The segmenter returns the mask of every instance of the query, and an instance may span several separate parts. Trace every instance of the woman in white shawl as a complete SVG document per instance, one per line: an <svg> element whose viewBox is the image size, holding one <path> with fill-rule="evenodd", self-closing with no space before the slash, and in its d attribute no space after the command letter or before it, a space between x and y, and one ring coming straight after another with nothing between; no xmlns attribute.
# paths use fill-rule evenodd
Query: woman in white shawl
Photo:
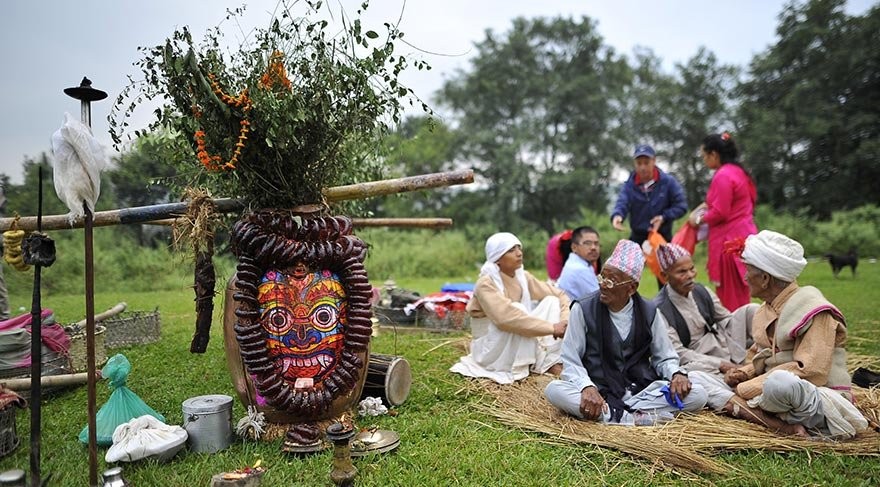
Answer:
<svg viewBox="0 0 880 487"><path fill-rule="evenodd" d="M488 378L502 384L508 384L526 377L531 373L558 372L561 368L561 340L567 327L569 312L569 300L563 291L535 278L522 267L522 243L511 233L501 232L488 237L486 244L486 261L483 265L467 310L472 318L473 338L469 355L463 357L449 370L469 377Z"/></svg>

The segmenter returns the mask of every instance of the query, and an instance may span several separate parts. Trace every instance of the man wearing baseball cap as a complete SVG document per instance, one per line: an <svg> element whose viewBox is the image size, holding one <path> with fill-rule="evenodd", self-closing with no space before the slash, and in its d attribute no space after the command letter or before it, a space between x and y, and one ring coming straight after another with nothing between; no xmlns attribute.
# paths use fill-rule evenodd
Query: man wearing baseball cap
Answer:
<svg viewBox="0 0 880 487"><path fill-rule="evenodd" d="M650 145L642 144L636 146L633 154L635 169L622 187L611 215L612 224L616 230L624 231L623 221L629 216L631 234L629 239L639 244L647 240L649 229L657 230L669 242L672 238L672 222L687 212L688 208L686 197L682 188L678 181L670 175L661 171L655 166L656 156L654 149Z"/></svg>

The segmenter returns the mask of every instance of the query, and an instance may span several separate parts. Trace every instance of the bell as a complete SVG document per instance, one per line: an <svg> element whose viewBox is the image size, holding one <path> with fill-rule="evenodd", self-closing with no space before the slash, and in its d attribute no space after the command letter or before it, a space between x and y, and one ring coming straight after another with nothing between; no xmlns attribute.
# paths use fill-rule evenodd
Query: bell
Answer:
<svg viewBox="0 0 880 487"><path fill-rule="evenodd" d="M103 472L103 482L102 487L128 487L130 484L124 479L122 475L122 471L121 467L114 467Z"/></svg>

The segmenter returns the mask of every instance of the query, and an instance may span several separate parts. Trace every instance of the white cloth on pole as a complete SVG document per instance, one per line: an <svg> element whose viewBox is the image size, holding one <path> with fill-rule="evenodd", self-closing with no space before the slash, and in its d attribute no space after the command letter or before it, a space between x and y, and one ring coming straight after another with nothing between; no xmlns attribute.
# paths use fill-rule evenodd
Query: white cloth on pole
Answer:
<svg viewBox="0 0 880 487"><path fill-rule="evenodd" d="M51 143L55 161L54 166L54 184L57 195L69 209L68 217L71 223L76 219L84 216L83 203L87 205L90 211L94 212L95 205L100 193L100 173L107 164L106 155L102 146L92 134L89 127L72 117L69 113L65 113L62 127L51 136Z"/></svg>

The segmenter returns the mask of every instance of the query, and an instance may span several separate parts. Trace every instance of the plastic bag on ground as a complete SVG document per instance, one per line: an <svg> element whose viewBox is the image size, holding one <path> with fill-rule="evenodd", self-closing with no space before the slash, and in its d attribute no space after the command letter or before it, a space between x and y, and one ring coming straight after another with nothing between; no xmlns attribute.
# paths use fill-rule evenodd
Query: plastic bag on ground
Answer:
<svg viewBox="0 0 880 487"><path fill-rule="evenodd" d="M165 419L162 415L152 409L139 397L125 385L131 366L127 358L120 353L110 358L101 372L103 377L110 380L109 386L113 391L107 401L96 414L96 426L97 444L101 446L110 446L113 442L113 435L116 428L120 425L144 415L150 415L164 423ZM79 439L83 444L88 444L88 426L85 426L79 435Z"/></svg>
<svg viewBox="0 0 880 487"><path fill-rule="evenodd" d="M187 440L188 434L182 427L175 425L168 425L149 415L143 415L117 427L112 435L113 444L105 454L105 462L112 463L123 461L128 462L140 460L155 455L164 460L169 458L178 451Z"/></svg>

